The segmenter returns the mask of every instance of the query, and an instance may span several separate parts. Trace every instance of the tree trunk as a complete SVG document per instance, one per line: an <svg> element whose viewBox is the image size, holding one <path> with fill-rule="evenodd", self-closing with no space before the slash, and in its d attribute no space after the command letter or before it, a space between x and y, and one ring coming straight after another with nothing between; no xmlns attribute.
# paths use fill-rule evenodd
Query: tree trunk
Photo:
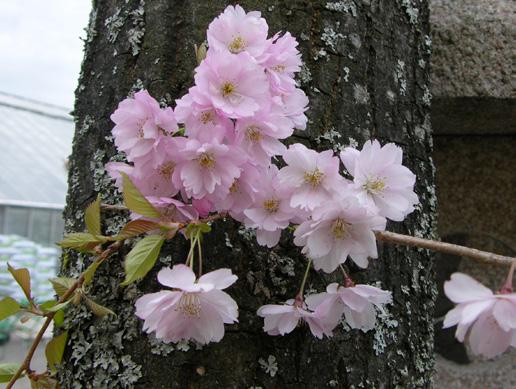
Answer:
<svg viewBox="0 0 516 389"><path fill-rule="evenodd" d="M381 281L382 288L393 291L394 303L380 316L375 330L365 333L340 326L332 339L315 340L303 326L287 336L271 337L262 332L263 321L255 315L257 307L267 302L280 302L295 295L306 263L286 232L277 248L268 250L258 246L252 236L233 221L217 222L204 243L206 272L222 266L232 268L240 280L228 290L240 306L239 325L228 326L223 341L198 348L193 344L163 345L141 331L141 322L134 315L134 300L144 293L157 291L156 272L162 266L184 261L186 244L179 238L165 246L157 267L141 283L125 288L118 286L123 278L121 256L112 258L98 270L91 295L117 313L117 318L96 319L82 306L69 308L66 323L71 333L60 378L63 388L229 388L430 387L433 364L433 305L435 294L431 255L426 251L381 245L378 258L365 272L351 266L354 279L363 282ZM301 1L240 1L246 11L260 10L269 24L271 33L288 30L299 39L304 65L298 80L310 99L309 129L292 138L318 149L338 148L372 138L396 142L404 148L406 165L416 173L421 206L403 223L392 223L388 229L420 236L433 236L435 207L429 121L429 66L428 5L426 0ZM120 160L109 134L113 125L108 116L132 90L147 88L154 97L172 105L192 85L195 60L193 45L203 42L209 22L225 8L227 1L132 0L96 0L93 4L75 110L76 130L70 168L68 201L65 213L68 231L82 231L83 209L100 192L106 202L117 203L121 201L103 167L109 160ZM69 255L62 267L63 274L77 274L92 260L87 256ZM108 212L103 217L107 232L116 232L127 216ZM334 278L313 271L308 286L319 291Z"/></svg>

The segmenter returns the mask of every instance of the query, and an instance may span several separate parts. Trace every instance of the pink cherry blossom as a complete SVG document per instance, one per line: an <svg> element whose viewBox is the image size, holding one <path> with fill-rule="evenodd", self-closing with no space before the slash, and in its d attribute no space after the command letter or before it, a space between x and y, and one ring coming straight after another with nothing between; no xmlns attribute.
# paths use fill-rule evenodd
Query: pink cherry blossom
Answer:
<svg viewBox="0 0 516 389"><path fill-rule="evenodd" d="M313 335L322 340L323 335L332 336L331 330L328 330L327 326L323 319L319 317L316 313L308 311L306 304L298 300L291 299L286 301L284 305L277 305L271 304L260 307L257 312L259 316L264 318L264 331L273 336L280 335L284 335L293 331L300 321L305 322L309 327Z"/></svg>
<svg viewBox="0 0 516 389"><path fill-rule="evenodd" d="M284 139L293 134L292 122L279 111L279 107L273 106L272 107L258 112L254 117L238 119L235 126L236 138L235 142L249 155L249 159L254 163L267 167L270 163L271 157L283 154L286 148L278 139Z"/></svg>
<svg viewBox="0 0 516 389"><path fill-rule="evenodd" d="M220 197L211 196L215 209L222 212L229 212L234 219L242 222L245 219L244 210L250 207L255 200L255 195L258 191L257 187L258 187L261 177L261 171L251 164L247 163L241 166L241 173L239 177L235 179L229 189L229 193L225 194Z"/></svg>
<svg viewBox="0 0 516 389"><path fill-rule="evenodd" d="M283 158L287 165L279 171L278 176L281 184L293 189L293 192L290 203L291 207L298 207L304 210L312 211L326 201L330 200L334 194L341 188L342 179L339 173L339 159L333 156L333 151L329 150L318 153L301 144L297 143L290 146L287 151L283 154Z"/></svg>
<svg viewBox="0 0 516 389"><path fill-rule="evenodd" d="M189 137L194 138L202 142L207 142L216 138L221 144L225 136L232 139L235 136L232 134L234 126L230 119L215 110L208 99L203 95L197 92L198 102L194 102L190 94L186 94L180 99L176 101L175 115L178 123L184 123L185 131L185 135ZM199 88L193 87L194 95Z"/></svg>
<svg viewBox="0 0 516 389"><path fill-rule="evenodd" d="M284 113L293 123L294 128L305 131L308 119L304 113L308 108L309 100L305 93L301 89L297 88L289 93L282 96Z"/></svg>
<svg viewBox="0 0 516 389"><path fill-rule="evenodd" d="M205 60L197 67L195 77L196 87L190 89L190 93L194 102L202 104L207 100L215 108L230 118L236 119L251 116L262 107L267 105L270 98L269 83L263 70L249 54L244 52L234 55L226 51L215 52L210 50Z"/></svg>
<svg viewBox="0 0 516 389"><path fill-rule="evenodd" d="M229 5L224 12L211 22L208 28L207 34L207 38L210 49L226 51L235 54L245 51L256 58L261 55L267 46L267 42L268 26L264 18L261 17L261 13L257 11L246 13L242 7L238 5L234 6Z"/></svg>
<svg viewBox="0 0 516 389"><path fill-rule="evenodd" d="M117 110L110 116L115 125L112 131L118 149L125 152L129 161L143 157L151 151L157 139L163 135L169 135L177 130L177 125L171 108L161 110L157 101L149 95L145 89L136 93L133 98L128 98L119 103Z"/></svg>
<svg viewBox="0 0 516 389"><path fill-rule="evenodd" d="M462 343L466 337L473 353L478 355L482 355L488 358L492 358L502 353L511 346L516 348L516 293L506 293L496 294L469 276L461 273L453 273L450 281L445 281L444 288L446 296L458 305L446 314L442 328L447 328L457 325L455 336Z"/></svg>
<svg viewBox="0 0 516 389"><path fill-rule="evenodd" d="M265 171L260 184L259 190L255 196L255 203L243 212L246 217L244 222L247 228L258 228L257 235L258 243L272 247L278 243L281 234L281 230L287 227L292 219L296 217L297 211L290 206L290 193L285 188L280 185L277 177L278 171L276 165L272 165Z"/></svg>
<svg viewBox="0 0 516 389"><path fill-rule="evenodd" d="M328 273L333 272L340 264L345 262L348 256L360 267L366 268L368 264L368 257L374 258L378 256L375 236L373 230L385 230L386 220L382 217L371 215L352 195L344 198L340 198L329 201L313 212L312 219L304 222L296 228L294 243L299 246L304 246L302 252L312 259L316 270L321 269Z"/></svg>
<svg viewBox="0 0 516 389"><path fill-rule="evenodd" d="M354 177L354 184L360 201L383 216L395 221L401 221L414 210L414 205L418 204L418 198L413 189L416 177L409 169L402 165L402 149L391 142L381 147L379 141L375 140L366 142L360 152L353 148L347 148L341 152L341 159L349 173Z"/></svg>
<svg viewBox="0 0 516 389"><path fill-rule="evenodd" d="M155 332L156 338L161 339L167 343L171 342L175 343L181 340L194 340L201 344L220 341L224 335L224 324L231 324L237 322L238 308L234 300L222 290L230 286L237 280L237 276L233 275L230 269L221 269L205 274L197 280L195 274L187 265L176 265L172 268L163 268L158 274L159 283L172 289L144 295L136 301L136 315L144 321L143 330L148 333Z"/></svg>
<svg viewBox="0 0 516 389"><path fill-rule="evenodd" d="M274 91L278 93L290 93L297 87L294 78L294 74L300 70L301 62L301 55L297 49L298 43L296 39L288 32L281 36L277 34L270 40L270 44L263 56L261 63L266 69L269 80Z"/></svg>
<svg viewBox="0 0 516 389"><path fill-rule="evenodd" d="M306 302L309 308L317 313L321 316L332 318L329 322L336 323L342 314L344 314L346 321L351 328L359 329L366 331L373 329L376 322L376 314L375 305L378 309L383 310L383 305L392 302L392 293L369 285L360 284L348 287L340 286L336 283L329 284L325 293L314 294L306 298Z"/></svg>
<svg viewBox="0 0 516 389"><path fill-rule="evenodd" d="M186 204L178 200L172 198L164 197L160 197L148 196L147 199L159 212L161 215L160 221L179 222L189 222L193 220L197 220L199 218L199 214L197 210L190 204Z"/></svg>
<svg viewBox="0 0 516 389"><path fill-rule="evenodd" d="M245 156L235 151L233 147L217 143L201 143L195 139L191 139L186 142L185 147L181 150L181 154L184 160L177 168L174 173L179 176L184 186L187 195L196 199L200 199L217 191L216 195L221 196L228 193L235 179L239 177L241 172L240 166L245 162Z"/></svg>

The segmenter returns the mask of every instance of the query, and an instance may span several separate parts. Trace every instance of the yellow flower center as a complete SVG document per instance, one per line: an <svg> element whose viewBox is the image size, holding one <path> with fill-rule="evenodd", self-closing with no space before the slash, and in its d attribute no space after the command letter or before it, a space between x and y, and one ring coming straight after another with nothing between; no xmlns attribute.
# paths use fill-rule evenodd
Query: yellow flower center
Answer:
<svg viewBox="0 0 516 389"><path fill-rule="evenodd" d="M382 180L378 179L372 179L374 180L369 180L363 185L363 189L369 193L370 194L379 194L384 190L386 185L385 184Z"/></svg>
<svg viewBox="0 0 516 389"><path fill-rule="evenodd" d="M238 181L239 180L235 179L229 189L230 193L236 193L238 191L239 187Z"/></svg>
<svg viewBox="0 0 516 389"><path fill-rule="evenodd" d="M304 173L304 179L305 183L310 184L313 188L317 188L321 183L324 177L324 173L322 172L317 168L316 167L313 171Z"/></svg>
<svg viewBox="0 0 516 389"><path fill-rule="evenodd" d="M209 110L211 111L206 111L201 114L200 116L200 120L203 124L207 124L209 122L214 123L214 118L213 111Z"/></svg>
<svg viewBox="0 0 516 389"><path fill-rule="evenodd" d="M230 82L226 82L222 85L221 92L223 97L226 98L232 94L233 94L235 90L235 86Z"/></svg>
<svg viewBox="0 0 516 389"><path fill-rule="evenodd" d="M262 138L262 135L260 131L259 127L253 125L246 128L246 139L252 142L255 143L259 142Z"/></svg>
<svg viewBox="0 0 516 389"><path fill-rule="evenodd" d="M214 167L215 163L215 160L212 154L208 152L204 152L206 153L202 153L198 159L199 164L203 167L206 168L210 169Z"/></svg>
<svg viewBox="0 0 516 389"><path fill-rule="evenodd" d="M280 73L284 71L286 67L284 66L285 65L279 64L274 66L270 69L272 70Z"/></svg>
<svg viewBox="0 0 516 389"><path fill-rule="evenodd" d="M331 230L335 239L343 239L349 236L349 231L351 224L347 223L342 219L336 219L333 223Z"/></svg>
<svg viewBox="0 0 516 389"><path fill-rule="evenodd" d="M246 42L241 36L237 36L229 43L228 48L231 53L236 54L244 50L246 46Z"/></svg>
<svg viewBox="0 0 516 389"><path fill-rule="evenodd" d="M263 206L265 210L266 210L270 213L276 213L279 209L279 200L275 199L268 199L263 202Z"/></svg>
<svg viewBox="0 0 516 389"><path fill-rule="evenodd" d="M179 301L178 310L182 313L187 316L191 316L199 317L201 312L201 307L200 300L197 294L193 293L183 293Z"/></svg>
<svg viewBox="0 0 516 389"><path fill-rule="evenodd" d="M171 175L173 172L175 167L175 163L171 161L169 161L159 167L158 170L159 173L163 178L170 179Z"/></svg>

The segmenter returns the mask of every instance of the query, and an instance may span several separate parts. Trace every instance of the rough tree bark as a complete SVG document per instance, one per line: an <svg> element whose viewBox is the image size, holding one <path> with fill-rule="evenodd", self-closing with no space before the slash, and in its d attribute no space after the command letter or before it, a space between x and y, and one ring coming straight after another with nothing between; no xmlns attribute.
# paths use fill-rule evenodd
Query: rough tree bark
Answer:
<svg viewBox="0 0 516 389"><path fill-rule="evenodd" d="M372 262L369 270L361 272L352 267L353 277L362 282L380 280L383 288L393 291L394 303L380 319L376 329L367 333L340 328L333 338L320 341L310 337L304 327L285 337L268 337L261 331L262 322L254 313L266 301L282 301L296 292L305 262L286 234L276 249L270 251L257 246L250 234L231 221L220 221L204 243L206 270L229 265L240 279L230 290L240 306L240 324L228 328L224 341L198 349L194 344L163 345L141 332L141 323L134 316L133 301L143 293L157 290L154 271L137 285L125 288L118 285L122 278L121 255L99 269L92 296L118 313L116 318L96 319L82 306L70 308L66 324L71 335L60 377L64 388L116 388L121 387L154 388L219 388L430 387L433 364L432 314L435 295L431 256L427 251L380 245L380 258ZM421 206L402 224L391 224L391 230L427 237L433 235L435 208L429 115L428 69L430 46L428 31L428 5L426 0L301 1L243 0L240 4L247 10L260 10L269 22L271 32L288 30L299 39L304 62L299 82L310 98L309 129L293 138L318 149L338 148L373 137L401 144L406 154L405 162L417 175ZM110 160L120 160L110 138L111 123L109 116L119 102L133 90L145 87L157 98L170 104L192 85L195 60L193 45L203 42L208 23L228 5L225 1L133 0L96 0L93 4L75 110L76 131L70 167L69 192L65 214L69 231L82 230L83 209L100 192L108 203L121 201L102 166ZM178 241L165 246L161 260L162 265L184 261L186 243ZM71 254L61 268L64 274L76 274L90 262L91 258ZM116 231L124 220L124 215L106 214L104 220L108 232ZM309 287L320 290L331 278L313 272Z"/></svg>

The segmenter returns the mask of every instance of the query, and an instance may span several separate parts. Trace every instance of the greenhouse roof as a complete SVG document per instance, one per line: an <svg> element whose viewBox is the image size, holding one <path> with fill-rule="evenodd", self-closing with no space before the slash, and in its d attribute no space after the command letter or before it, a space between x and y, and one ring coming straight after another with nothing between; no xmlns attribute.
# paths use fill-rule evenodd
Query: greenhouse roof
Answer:
<svg viewBox="0 0 516 389"><path fill-rule="evenodd" d="M66 161L71 151L72 139L74 131L74 124L68 109L0 92L0 204L9 204L48 207L64 207L67 188L67 174Z"/></svg>

